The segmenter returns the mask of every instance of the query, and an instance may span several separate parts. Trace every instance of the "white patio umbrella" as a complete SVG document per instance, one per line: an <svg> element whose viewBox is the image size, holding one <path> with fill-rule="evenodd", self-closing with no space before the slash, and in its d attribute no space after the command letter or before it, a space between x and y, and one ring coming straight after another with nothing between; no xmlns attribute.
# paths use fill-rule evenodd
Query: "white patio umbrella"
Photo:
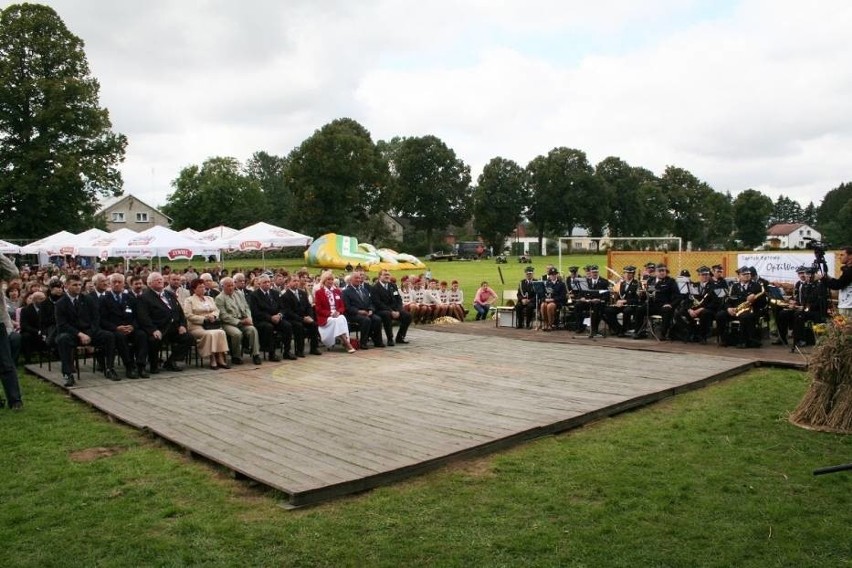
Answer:
<svg viewBox="0 0 852 568"><path fill-rule="evenodd" d="M194 237L198 240L206 242L212 242L221 239L226 239L231 237L238 232L237 230L224 225L220 225L197 233Z"/></svg>
<svg viewBox="0 0 852 568"><path fill-rule="evenodd" d="M71 239L76 235L64 230L29 244L21 247L21 252L25 254L38 254L43 253L52 256L62 254L59 249L68 244Z"/></svg>
<svg viewBox="0 0 852 568"><path fill-rule="evenodd" d="M212 255L217 253L220 249L208 243L203 243L162 226L154 226L127 239L120 239L108 246L109 256L128 257L166 257L171 260L182 259L190 259L196 255Z"/></svg>
<svg viewBox="0 0 852 568"><path fill-rule="evenodd" d="M109 246L124 239L129 239L139 234L127 228L122 228L110 233L94 234L84 239L79 239L76 245L76 254L80 256L92 256L104 259L109 258Z"/></svg>
<svg viewBox="0 0 852 568"><path fill-rule="evenodd" d="M228 251L261 251L263 261L265 266L265 251L278 249L286 247L308 247L313 239L305 235L263 222L259 222L243 229L228 237L214 240L210 244Z"/></svg>

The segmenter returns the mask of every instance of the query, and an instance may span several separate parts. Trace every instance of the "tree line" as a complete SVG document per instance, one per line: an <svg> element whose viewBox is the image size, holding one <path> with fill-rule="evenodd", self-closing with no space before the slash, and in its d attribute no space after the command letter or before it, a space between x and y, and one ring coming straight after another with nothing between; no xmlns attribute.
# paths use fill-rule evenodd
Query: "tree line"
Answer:
<svg viewBox="0 0 852 568"><path fill-rule="evenodd" d="M393 244L378 213L385 212L405 220L411 234L422 236L424 247L431 251L447 227L468 227L497 250L522 221L539 239L570 234L574 228L584 228L592 235L631 236L676 236L698 248L755 247L763 242L770 222L804 222L817 226L834 245L852 242L852 184L843 184L829 191L818 208L812 203L805 207L782 195L775 201L751 188L736 194L719 192L683 168L669 165L661 175L613 156L593 165L582 150L559 146L523 165L499 156L487 162L474 184L470 167L436 135L398 137L374 142L368 130L352 118L341 118L324 125L284 157L259 150L243 163L233 157L211 157L199 165L187 165L175 178L163 212L173 218L173 228L204 229L221 224L240 227L262 220L314 236L329 232L348 234L379 244ZM94 226L99 199L123 192L119 165L124 159L127 137L113 132L108 111L99 105L97 80L91 76L81 40L70 32L53 9L35 4L10 5L0 13L0 161L4 174L0 179L0 235L9 238L36 238L62 230L77 231Z"/></svg>

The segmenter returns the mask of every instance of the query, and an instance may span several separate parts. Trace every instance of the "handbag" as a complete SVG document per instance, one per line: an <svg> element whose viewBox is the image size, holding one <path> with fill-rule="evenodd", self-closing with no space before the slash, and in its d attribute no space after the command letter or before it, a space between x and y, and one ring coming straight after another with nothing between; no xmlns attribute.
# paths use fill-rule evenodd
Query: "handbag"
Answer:
<svg viewBox="0 0 852 568"><path fill-rule="evenodd" d="M222 322L218 319L212 321L204 319L202 323L203 329L208 330L216 330L222 328Z"/></svg>

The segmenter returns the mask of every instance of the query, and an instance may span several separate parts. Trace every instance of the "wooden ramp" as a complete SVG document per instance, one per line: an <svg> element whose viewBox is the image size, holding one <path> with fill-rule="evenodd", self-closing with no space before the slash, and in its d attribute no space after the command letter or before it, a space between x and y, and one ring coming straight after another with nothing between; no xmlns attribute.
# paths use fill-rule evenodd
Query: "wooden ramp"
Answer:
<svg viewBox="0 0 852 568"><path fill-rule="evenodd" d="M284 492L295 507L382 485L436 467L453 459L483 454L550 433L562 431L728 377L750 367L755 363L732 357L638 351L591 345L551 344L459 333L448 334L419 329L410 331L410 344L349 354L338 351L291 362L244 365L225 372L191 368L182 373L164 373L149 379L110 381L86 372L71 394L121 421L147 430L259 482ZM28 366L31 372L60 385L57 362L51 367Z"/></svg>

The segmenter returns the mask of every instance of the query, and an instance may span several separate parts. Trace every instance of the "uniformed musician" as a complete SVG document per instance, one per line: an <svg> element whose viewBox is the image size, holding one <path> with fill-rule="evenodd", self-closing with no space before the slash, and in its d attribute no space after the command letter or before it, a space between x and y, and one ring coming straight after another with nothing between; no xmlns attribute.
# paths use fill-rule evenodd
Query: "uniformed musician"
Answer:
<svg viewBox="0 0 852 568"><path fill-rule="evenodd" d="M771 343L774 345L788 345L788 333L793 324L795 317L795 313L802 310L804 305L804 286L808 282L807 267L799 266L796 271L799 279L794 285L793 293L791 297L788 301L786 307L780 307L774 306L773 310L778 334L778 338Z"/></svg>
<svg viewBox="0 0 852 568"><path fill-rule="evenodd" d="M795 311L793 321L793 339L797 347L802 347L812 342L814 338L806 336L806 323L822 323L826 321L827 311L827 290L823 284L814 280L814 269L808 266L805 271L806 281L802 287L801 309Z"/></svg>
<svg viewBox="0 0 852 568"><path fill-rule="evenodd" d="M517 297L517 302L515 306L515 327L519 329L525 328L530 329L535 316L535 312L537 305L537 301L534 283L534 269L531 265L525 268L525 278L519 282Z"/></svg>
<svg viewBox="0 0 852 568"><path fill-rule="evenodd" d="M551 267L548 271L547 279L544 283L545 291L544 298L541 299L540 310L543 331L551 331L556 321L556 317L566 300L567 292L565 284L560 280L558 271L555 267Z"/></svg>
<svg viewBox="0 0 852 568"><path fill-rule="evenodd" d="M741 348L761 347L756 323L759 312L764 306L766 301L762 287L756 282L751 282L751 272L749 267L743 266L738 271L738 282L731 286L724 308L717 313L716 318L717 327L722 337L721 345L726 346L734 344ZM739 337L734 336L729 330L730 321L740 321Z"/></svg>
<svg viewBox="0 0 852 568"><path fill-rule="evenodd" d="M717 312L720 308L722 300L715 292L715 287L711 280L711 269L705 266L698 267L699 281L695 287L695 295L689 299L689 306L686 311L689 318L690 328L690 341L706 343L711 333L713 322Z"/></svg>
<svg viewBox="0 0 852 568"><path fill-rule="evenodd" d="M636 267L631 265L623 267L623 279L615 286L615 294L617 298L614 304L607 306L604 311L604 318L611 330L619 337L625 337L627 330L633 329L633 325L638 322L640 306L639 292L640 288L639 282L635 279ZM622 320L619 324L617 317L618 313L622 314Z"/></svg>
<svg viewBox="0 0 852 568"><path fill-rule="evenodd" d="M600 277L599 272L599 267L596 265L588 265L586 268L586 283L588 291L586 291L583 298L579 300L580 313L587 314L590 318L590 328L589 337L603 337L599 332L599 325L603 317L604 309L609 302L609 292L610 282L605 278Z"/></svg>
<svg viewBox="0 0 852 568"><path fill-rule="evenodd" d="M656 275L648 280L648 287L649 291L653 289L653 294L649 294L649 314L661 316L662 320L661 332L659 338L661 341L667 339L672 326L674 310L679 300L679 291L677 283L673 277L669 276L667 266L663 264L656 265Z"/></svg>

